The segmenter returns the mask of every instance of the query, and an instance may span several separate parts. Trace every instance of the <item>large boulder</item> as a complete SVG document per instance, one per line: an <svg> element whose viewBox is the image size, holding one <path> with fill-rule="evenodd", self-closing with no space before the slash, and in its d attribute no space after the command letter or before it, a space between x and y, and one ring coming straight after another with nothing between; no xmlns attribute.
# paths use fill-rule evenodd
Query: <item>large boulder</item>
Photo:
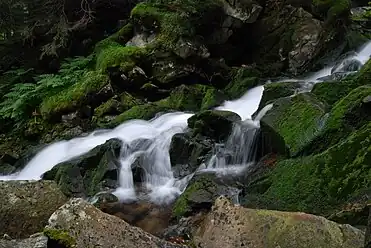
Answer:
<svg viewBox="0 0 371 248"><path fill-rule="evenodd" d="M63 192L68 196L91 196L101 191L112 189L115 189L118 185L118 178L120 166L118 159L120 154L121 145L121 141L116 139L112 139L81 156L72 160L57 165L43 176L44 179L55 180Z"/></svg>
<svg viewBox="0 0 371 248"><path fill-rule="evenodd" d="M64 245L70 247L80 248L91 247L107 247L130 248L134 247L143 248L156 248L160 247L175 248L184 246L169 243L147 233L139 228L131 226L124 221L114 216L104 213L82 199L74 198L69 201L52 214L49 219L49 223L45 228L44 233L48 236L50 241L55 245Z"/></svg>
<svg viewBox="0 0 371 248"><path fill-rule="evenodd" d="M0 181L0 199L2 203L0 207L0 236L6 234L13 238L25 238L34 233L42 231L47 222L48 219L53 212L67 201L67 199L63 194L55 183L51 181Z"/></svg>
<svg viewBox="0 0 371 248"><path fill-rule="evenodd" d="M353 90L345 97L339 100L333 107L329 114L327 119L324 123L323 129L318 133L316 138L311 141L304 150L305 154L320 152L335 144L349 135L352 131L356 130L366 124L371 120L371 102L370 98L371 94L371 86L365 85L366 86L361 86Z"/></svg>
<svg viewBox="0 0 371 248"><path fill-rule="evenodd" d="M301 213L248 209L238 206L234 206L226 198L219 198L196 233L194 240L197 246L208 248L221 247L229 248L247 246L245 247L268 248L284 247L287 248L304 248L308 247L327 248L363 248L364 233L360 230L348 225L340 225L334 222L329 221L322 217Z"/></svg>
<svg viewBox="0 0 371 248"><path fill-rule="evenodd" d="M260 102L259 109L263 109L266 105L279 98L288 97L293 95L297 92L300 87L300 82L276 82L272 83L269 83L264 85L264 89L262 98Z"/></svg>
<svg viewBox="0 0 371 248"><path fill-rule="evenodd" d="M281 98L273 102L273 106L271 110L270 109L260 121L265 124L261 127L268 126L274 130L283 138L290 151L290 155L294 156L301 152L304 147L312 141L321 130L323 125L323 117L326 112L326 105L315 98L315 96L309 93L302 93L304 94L299 94L292 97Z"/></svg>
<svg viewBox="0 0 371 248"><path fill-rule="evenodd" d="M369 148L371 144L371 124L369 123L354 131L341 141L325 150L324 152L314 155L292 159L280 159L272 166L272 170L256 179L255 182L249 185L246 190L247 194L242 200L242 204L251 207L275 209L289 211L301 211L328 216L332 214L339 209L351 209L348 205L357 200L359 206L366 205L369 200L369 196L371 180L369 176L371 172L370 164L371 160L371 151ZM350 220L333 216L334 221L342 219L342 223L365 224L362 217L362 213L359 213Z"/></svg>

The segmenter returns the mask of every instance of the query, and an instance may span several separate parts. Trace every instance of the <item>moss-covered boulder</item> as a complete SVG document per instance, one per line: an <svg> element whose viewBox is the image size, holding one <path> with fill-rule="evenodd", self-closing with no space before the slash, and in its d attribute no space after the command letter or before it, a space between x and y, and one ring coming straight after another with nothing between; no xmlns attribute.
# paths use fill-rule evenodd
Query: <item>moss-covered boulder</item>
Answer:
<svg viewBox="0 0 371 248"><path fill-rule="evenodd" d="M117 188L118 182L118 177L120 166L118 160L121 147L121 141L116 139L112 139L81 156L70 161L62 163L57 165L43 176L44 179L55 180L65 195L70 196L92 196L101 191Z"/></svg>
<svg viewBox="0 0 371 248"><path fill-rule="evenodd" d="M264 90L262 98L260 102L259 109L263 109L266 105L279 98L288 97L294 95L296 92L300 87L300 83L298 82L276 82L274 83L269 83L264 85Z"/></svg>
<svg viewBox="0 0 371 248"><path fill-rule="evenodd" d="M218 198L215 203L212 210L206 217L196 232L194 239L196 246L208 248L221 247L259 247L274 248L278 247L293 248L305 248L309 247L326 248L363 248L364 232L349 225L340 225L325 218L304 213L292 212L285 212L254 209L249 209L233 205L224 198Z"/></svg>
<svg viewBox="0 0 371 248"><path fill-rule="evenodd" d="M26 238L35 233L42 231L52 213L66 202L67 198L63 194L55 183L51 181L0 181L0 199L2 203L0 207L0 235L2 236L6 234L13 238Z"/></svg>
<svg viewBox="0 0 371 248"><path fill-rule="evenodd" d="M220 90L213 88L209 88L211 89L207 89L201 104L201 110L208 110L215 107L220 106L224 101L228 99L228 98L224 92Z"/></svg>
<svg viewBox="0 0 371 248"><path fill-rule="evenodd" d="M316 155L285 160L280 161L274 166L272 171L259 180L254 184L250 185L246 191L249 192L244 203L249 206L282 210L297 211L302 211L324 215L329 215L349 202L353 202L355 198L366 200L371 184L371 169L369 165L371 161L371 124L369 123L353 132L345 139L341 142ZM264 183L264 188L258 187Z"/></svg>
<svg viewBox="0 0 371 248"><path fill-rule="evenodd" d="M342 139L347 137L349 133L357 129L367 123L371 120L371 103L370 99L371 91L371 86L366 85L357 88L352 91L345 97L340 100L335 104L330 112L322 130L318 134L316 138L310 142L305 150L306 153L320 152L337 143Z"/></svg>
<svg viewBox="0 0 371 248"><path fill-rule="evenodd" d="M188 126L193 129L193 135L195 136L200 135L208 137L218 142L225 141L228 137L232 129L234 122L240 121L241 117L237 114L233 112L228 111L214 110L207 110L198 113L188 119Z"/></svg>
<svg viewBox="0 0 371 248"><path fill-rule="evenodd" d="M273 102L273 108L267 112L265 116L262 118L261 122L269 126L279 134L284 140L290 152L290 156L294 156L301 152L304 147L311 142L322 129L323 123L323 117L326 112L326 105L315 98L315 96L309 93L305 93L290 97L282 98Z"/></svg>

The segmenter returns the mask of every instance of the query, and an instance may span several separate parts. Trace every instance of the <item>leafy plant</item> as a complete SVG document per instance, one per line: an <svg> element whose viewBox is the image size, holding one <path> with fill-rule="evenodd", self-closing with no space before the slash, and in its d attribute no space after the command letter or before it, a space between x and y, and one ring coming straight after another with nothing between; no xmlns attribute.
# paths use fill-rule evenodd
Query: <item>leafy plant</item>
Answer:
<svg viewBox="0 0 371 248"><path fill-rule="evenodd" d="M66 88L78 82L91 65L95 55L93 55L86 57L78 57L71 59L67 59L61 66L58 74L44 74L34 77L35 83L30 83L18 82L12 85L9 91L3 95L0 105L0 119L4 120L9 119L19 122L23 121L29 118L31 115L37 108L44 98L57 94ZM10 73L23 73L22 69L17 71L9 72ZM8 82L7 85L12 84Z"/></svg>

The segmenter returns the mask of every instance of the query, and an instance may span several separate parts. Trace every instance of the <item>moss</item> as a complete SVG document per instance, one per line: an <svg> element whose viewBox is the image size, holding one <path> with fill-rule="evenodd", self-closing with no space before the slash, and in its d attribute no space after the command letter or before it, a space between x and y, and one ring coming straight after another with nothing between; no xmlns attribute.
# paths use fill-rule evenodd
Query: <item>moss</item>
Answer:
<svg viewBox="0 0 371 248"><path fill-rule="evenodd" d="M200 110L204 97L207 91L210 87L202 85L194 85L190 86L182 85L173 90L170 95L169 98L169 103L172 108L176 110L185 111L196 111Z"/></svg>
<svg viewBox="0 0 371 248"><path fill-rule="evenodd" d="M112 44L114 45L109 45L98 53L96 67L96 69L101 71L106 72L108 68L115 67L119 67L122 71L126 71L130 70L139 62L145 59L148 54L148 49L131 46L126 46L116 45Z"/></svg>
<svg viewBox="0 0 371 248"><path fill-rule="evenodd" d="M284 139L287 146L289 147L290 153L293 156L297 155L306 145L312 141L321 130L323 125L323 117L326 111L326 107L323 103L319 101L311 93L306 93L304 94L299 94L290 98L281 98L273 103L273 109L271 110L263 117L262 122L263 122L271 127Z"/></svg>
<svg viewBox="0 0 371 248"><path fill-rule="evenodd" d="M48 118L54 115L59 115L62 113L66 113L75 110L79 107L88 102L90 98L106 85L107 85L108 81L108 76L100 74L100 73L95 71L91 71L86 73L79 82L73 85L59 93L48 98L44 99L40 106L40 112L44 118Z"/></svg>
<svg viewBox="0 0 371 248"><path fill-rule="evenodd" d="M221 91L217 89L213 88L211 88L207 90L201 104L201 110L205 110L210 109L216 107L220 105L226 100L227 100L227 96Z"/></svg>
<svg viewBox="0 0 371 248"><path fill-rule="evenodd" d="M318 13L326 15L326 19L328 22L332 22L339 18L340 18L344 16L348 17L350 12L351 4L352 3L348 0L313 0L312 3L314 7L314 8Z"/></svg>
<svg viewBox="0 0 371 248"><path fill-rule="evenodd" d="M221 3L217 0L203 0L199 1L193 0L180 1L178 0L174 1L166 0L155 0L137 4L131 13L131 18L134 23L139 23L144 26L153 30L154 29L159 35L159 40L168 45L174 44L180 37L187 38L192 38L196 35L198 26L202 25L202 20L206 15L206 13L212 13L217 8L221 8Z"/></svg>
<svg viewBox="0 0 371 248"><path fill-rule="evenodd" d="M308 153L315 153L323 151L328 147L335 144L345 137L350 133L371 120L370 104L363 100L371 94L371 86L362 86L351 91L348 95L337 102L329 113L329 116L322 131L318 135L304 150Z"/></svg>
<svg viewBox="0 0 371 248"><path fill-rule="evenodd" d="M371 84L371 60L369 60L362 68L359 73L357 78L355 79L358 85L364 85Z"/></svg>
<svg viewBox="0 0 371 248"><path fill-rule="evenodd" d="M318 214L326 215L330 213L335 209L344 204L352 198L361 195L364 189L370 188L371 184L371 167L369 166L371 162L371 123L369 123L358 130L353 132L343 141L329 148L321 154L300 158L280 161L272 171L267 176L271 182L268 189L259 196L257 207L267 207L281 210L296 211L303 211Z"/></svg>
<svg viewBox="0 0 371 248"><path fill-rule="evenodd" d="M107 124L106 123L106 127L114 127L126 121L133 119L139 119L148 120L154 117L160 112L166 111L170 111L171 110L171 106L169 104L167 98L166 100L162 100L157 102L144 104L135 106L116 117L113 121Z"/></svg>
<svg viewBox="0 0 371 248"><path fill-rule="evenodd" d="M45 236L46 236L51 240L53 241L54 245L59 246L66 248L71 248L76 247L76 240L66 231L57 229L45 228L43 232Z"/></svg>

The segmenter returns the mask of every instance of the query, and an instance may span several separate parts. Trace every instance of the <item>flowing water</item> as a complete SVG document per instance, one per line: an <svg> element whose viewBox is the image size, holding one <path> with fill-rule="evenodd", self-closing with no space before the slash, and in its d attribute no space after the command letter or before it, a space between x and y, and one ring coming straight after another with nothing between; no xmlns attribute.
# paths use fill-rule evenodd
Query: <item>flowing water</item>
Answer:
<svg viewBox="0 0 371 248"><path fill-rule="evenodd" d="M50 170L59 163L64 162L85 154L95 147L105 143L108 139L117 138L123 142L120 159L121 167L119 178L119 186L114 193L123 201L130 201L138 198L135 188L132 170L136 160L140 159L144 172L144 187L148 190L147 198L156 203L162 203L171 201L184 191L193 174L187 176L183 178L174 178L171 166L169 152L172 137L177 133L185 132L187 128L187 121L193 114L179 112L163 114L149 121L139 120L130 120L111 130L100 130L93 132L88 136L75 138L68 141L62 141L51 144L38 153L22 170L14 174L6 176L0 176L0 180L40 180L44 173ZM258 108L264 89L261 85L250 90L238 100L228 101L215 109L232 111L240 115L242 120L234 126L231 134L226 144L216 144L214 154L206 165L201 166L198 171L215 171L225 175L242 173L256 158L255 143L257 134L259 130L259 122L266 112L271 109L273 105L269 105L262 109L253 121L252 116ZM303 81L307 84L306 88L310 90L312 86L325 76L331 75L334 65L333 65L302 79L288 79L280 81ZM346 59L357 59L362 65L366 63L371 54L371 42L360 48L359 52ZM227 154L231 155L227 164Z"/></svg>

